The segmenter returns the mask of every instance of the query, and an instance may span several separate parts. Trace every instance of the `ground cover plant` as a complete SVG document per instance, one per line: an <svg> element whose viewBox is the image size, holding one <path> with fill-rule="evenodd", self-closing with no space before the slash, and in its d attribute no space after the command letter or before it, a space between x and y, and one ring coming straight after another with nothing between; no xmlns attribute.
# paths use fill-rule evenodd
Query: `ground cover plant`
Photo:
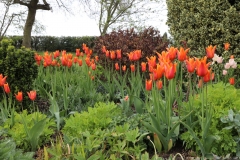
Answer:
<svg viewBox="0 0 240 160"><path fill-rule="evenodd" d="M222 58L216 54L217 46L205 46L206 57L191 57L187 55L191 52L190 48L176 48L172 46L163 51L154 53L150 56L143 54L141 50L133 50L127 54L128 66L119 62L115 62L115 58L121 59L122 53L120 49L108 51L107 46L102 46L101 53L95 54L85 43L73 53L62 51L35 53L35 62L38 67L38 75L34 80L32 88L24 92L12 89L7 77L4 73L0 75L0 83L3 93L3 98L0 104L0 120L2 124L0 130L4 133L0 135L1 140L11 139L12 148L19 154L28 157L35 152L34 159L161 159L164 154L171 153L177 145L192 153L185 156L177 153L167 158L175 160L177 155L183 159L189 156L212 159L218 157L232 157L239 156L238 124L239 104L238 96L239 91L235 86L238 82L233 70L238 67L237 63L229 50L230 44L225 43ZM23 96L27 96L31 102L25 107L23 101ZM99 64L100 58L112 65ZM4 153L5 158L9 158L8 154Z"/></svg>

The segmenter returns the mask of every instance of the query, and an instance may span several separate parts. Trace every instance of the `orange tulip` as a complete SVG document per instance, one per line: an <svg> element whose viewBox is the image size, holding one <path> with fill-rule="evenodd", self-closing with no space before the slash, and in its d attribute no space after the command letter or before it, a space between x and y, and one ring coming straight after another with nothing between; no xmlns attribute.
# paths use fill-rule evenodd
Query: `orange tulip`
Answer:
<svg viewBox="0 0 240 160"><path fill-rule="evenodd" d="M52 63L52 55L47 53L48 52L45 52L44 56L43 59L44 57L45 66L50 66Z"/></svg>
<svg viewBox="0 0 240 160"><path fill-rule="evenodd" d="M148 91L152 90L152 80L150 79L151 80L146 80L146 85L145 83L146 87L147 92Z"/></svg>
<svg viewBox="0 0 240 160"><path fill-rule="evenodd" d="M7 83L5 84L4 85L4 90L8 95L10 93L10 89L8 83Z"/></svg>
<svg viewBox="0 0 240 160"><path fill-rule="evenodd" d="M214 73L211 73L211 70L208 70L207 74L203 77L203 81L206 83L209 82L209 81L214 79Z"/></svg>
<svg viewBox="0 0 240 160"><path fill-rule="evenodd" d="M5 86L3 85L7 82L6 81L7 76L3 77L3 76L4 75L0 74L0 87Z"/></svg>
<svg viewBox="0 0 240 160"><path fill-rule="evenodd" d="M42 60L42 56L37 54L36 52L34 57L37 62L40 62Z"/></svg>
<svg viewBox="0 0 240 160"><path fill-rule="evenodd" d="M165 67L165 75L168 80L172 79L175 77L176 69L176 65L178 64L174 63L175 64L171 63L170 64L166 64Z"/></svg>
<svg viewBox="0 0 240 160"><path fill-rule="evenodd" d="M78 61L78 57L74 57L73 62L76 64Z"/></svg>
<svg viewBox="0 0 240 160"><path fill-rule="evenodd" d="M80 49L76 49L76 56L79 57L80 55Z"/></svg>
<svg viewBox="0 0 240 160"><path fill-rule="evenodd" d="M141 68L142 72L145 72L146 70L146 62L142 62L141 64Z"/></svg>
<svg viewBox="0 0 240 160"><path fill-rule="evenodd" d="M110 56L110 52L107 50L105 53L106 57L109 57Z"/></svg>
<svg viewBox="0 0 240 160"><path fill-rule="evenodd" d="M15 94L16 100L20 102L22 102L23 98L23 96L22 92L18 92L18 94Z"/></svg>
<svg viewBox="0 0 240 160"><path fill-rule="evenodd" d="M99 61L99 57L97 56L95 56L95 61L98 62Z"/></svg>
<svg viewBox="0 0 240 160"><path fill-rule="evenodd" d="M169 59L172 61L175 59L178 51L178 49L173 47L169 47L171 48L167 48Z"/></svg>
<svg viewBox="0 0 240 160"><path fill-rule="evenodd" d="M85 62L89 68L91 65L90 57L86 57L85 60Z"/></svg>
<svg viewBox="0 0 240 160"><path fill-rule="evenodd" d="M95 63L91 63L91 66L92 70L96 70L96 64Z"/></svg>
<svg viewBox="0 0 240 160"><path fill-rule="evenodd" d="M117 58L117 59L121 59L122 55L121 57L121 50L116 50Z"/></svg>
<svg viewBox="0 0 240 160"><path fill-rule="evenodd" d="M57 60L55 59L53 60L51 65L54 66L58 65L57 64Z"/></svg>
<svg viewBox="0 0 240 160"><path fill-rule="evenodd" d="M126 71L126 65L123 65L122 67L122 71Z"/></svg>
<svg viewBox="0 0 240 160"><path fill-rule="evenodd" d="M70 58L67 62L67 67L70 68L71 68L72 64L72 60Z"/></svg>
<svg viewBox="0 0 240 160"><path fill-rule="evenodd" d="M214 56L216 48L216 44L214 47L211 45L206 48L207 58L212 59Z"/></svg>
<svg viewBox="0 0 240 160"><path fill-rule="evenodd" d="M115 59L116 57L115 51L110 51L110 57L111 59Z"/></svg>
<svg viewBox="0 0 240 160"><path fill-rule="evenodd" d="M204 77L208 72L208 67L210 63L206 64L207 57L206 56L200 60L198 59L196 59L196 63L197 75L201 77Z"/></svg>
<svg viewBox="0 0 240 160"><path fill-rule="evenodd" d="M106 51L106 47L104 46L102 46L102 52L105 53Z"/></svg>
<svg viewBox="0 0 240 160"><path fill-rule="evenodd" d="M78 59L78 62L79 66L82 66L82 59Z"/></svg>
<svg viewBox="0 0 240 160"><path fill-rule="evenodd" d="M224 43L224 48L225 50L229 50L230 44L228 43Z"/></svg>
<svg viewBox="0 0 240 160"><path fill-rule="evenodd" d="M150 67L152 67L152 69L156 67L156 56L151 56L149 59L147 56L147 62L148 60L147 64L148 63L149 70L150 72Z"/></svg>
<svg viewBox="0 0 240 160"><path fill-rule="evenodd" d="M159 64L157 64L157 68L155 69L153 69L153 74L154 80L158 80L158 79L162 78L163 75L165 70L164 67Z"/></svg>
<svg viewBox="0 0 240 160"><path fill-rule="evenodd" d="M56 58L60 56L60 54L59 50L58 50L54 52L54 58Z"/></svg>
<svg viewBox="0 0 240 160"><path fill-rule="evenodd" d="M180 47L180 51L178 51L178 59L179 61L183 61L187 59L187 54L190 49L189 48L185 50L184 49L183 47Z"/></svg>
<svg viewBox="0 0 240 160"><path fill-rule="evenodd" d="M132 64L130 66L132 72L136 71L135 70L135 66L136 65Z"/></svg>
<svg viewBox="0 0 240 160"><path fill-rule="evenodd" d="M195 71L196 63L194 59L195 58L190 58L184 62L186 62L187 69L189 73L190 72L191 73Z"/></svg>
<svg viewBox="0 0 240 160"><path fill-rule="evenodd" d="M160 80L159 79L156 83L157 90L158 88L159 90L162 89L163 85L162 81Z"/></svg>
<svg viewBox="0 0 240 160"><path fill-rule="evenodd" d="M115 69L117 70L121 69L120 68L118 63L115 63Z"/></svg>
<svg viewBox="0 0 240 160"><path fill-rule="evenodd" d="M36 99L36 91L34 89L33 91L27 92L29 98L33 101Z"/></svg>
<svg viewBox="0 0 240 160"><path fill-rule="evenodd" d="M232 85L236 84L235 83L235 79L236 78L233 77L229 78L229 83Z"/></svg>
<svg viewBox="0 0 240 160"><path fill-rule="evenodd" d="M62 65L63 66L67 66L68 62L68 58L67 55L62 55L62 57L60 58Z"/></svg>

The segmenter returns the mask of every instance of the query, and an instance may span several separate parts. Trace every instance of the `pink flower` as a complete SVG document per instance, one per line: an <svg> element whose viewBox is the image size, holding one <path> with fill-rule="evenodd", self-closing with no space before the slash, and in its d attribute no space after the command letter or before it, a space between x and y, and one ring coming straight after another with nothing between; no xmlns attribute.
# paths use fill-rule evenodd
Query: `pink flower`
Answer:
<svg viewBox="0 0 240 160"><path fill-rule="evenodd" d="M237 62L234 61L234 59L229 59L229 63L232 68L237 68Z"/></svg>
<svg viewBox="0 0 240 160"><path fill-rule="evenodd" d="M227 74L227 70L223 70L223 75L226 75Z"/></svg>
<svg viewBox="0 0 240 160"><path fill-rule="evenodd" d="M231 67L230 63L226 63L224 67L225 69L229 69Z"/></svg>
<svg viewBox="0 0 240 160"><path fill-rule="evenodd" d="M220 64L221 62L222 64L223 59L224 58L220 57L216 54L215 53L213 58L212 59L214 64L215 61Z"/></svg>

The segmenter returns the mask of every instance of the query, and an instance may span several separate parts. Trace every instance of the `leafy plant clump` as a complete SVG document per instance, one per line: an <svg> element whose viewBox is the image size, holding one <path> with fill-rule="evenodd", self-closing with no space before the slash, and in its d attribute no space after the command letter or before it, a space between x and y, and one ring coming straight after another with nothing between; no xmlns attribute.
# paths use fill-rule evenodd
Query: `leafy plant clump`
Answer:
<svg viewBox="0 0 240 160"><path fill-rule="evenodd" d="M50 120L47 116L43 114L38 112L34 112L28 115L26 110L25 110L21 113L19 113L15 112L14 117L15 118L10 118L4 123L3 128L7 130L7 132L6 136L10 136L16 143L17 147L18 147L26 151L30 150L35 151L33 150L37 148L35 147L41 146L44 144L49 143L50 139L54 132L54 128L55 124L53 120Z"/></svg>
<svg viewBox="0 0 240 160"><path fill-rule="evenodd" d="M65 120L66 123L62 131L64 135L65 135L69 137L77 137L79 136L81 132L88 131L90 132L95 130L102 129L106 128L113 120L114 117L120 114L121 114L121 110L112 102L107 103L99 102L94 105L94 107L90 107L89 106L88 111L84 111L80 113L74 113L76 114L70 116L70 118L66 119Z"/></svg>
<svg viewBox="0 0 240 160"><path fill-rule="evenodd" d="M220 82L219 83L207 86L207 99L209 107L212 107L213 111L212 120L209 132L210 135L214 135L216 140L213 142L211 152L219 156L224 156L230 153L236 153L236 142L234 139L234 134L232 134L232 130L224 130L223 128L228 125L221 122L221 117L227 115L229 110L231 109L236 111L240 110L240 101L238 97L240 96L240 91L233 87L227 84ZM188 100L192 102L192 109L190 106L191 104L188 102L184 102L184 106L180 113L183 116L193 110L195 111L192 117L192 124L191 126L195 133L199 133L196 135L200 136L201 130L201 124L197 121L197 116L200 116L201 108L201 99L199 95L195 95L193 98ZM185 145L187 149L191 149L196 151L200 151L200 150L194 139L191 135L189 131L185 131L185 132L181 134L180 138L183 140Z"/></svg>

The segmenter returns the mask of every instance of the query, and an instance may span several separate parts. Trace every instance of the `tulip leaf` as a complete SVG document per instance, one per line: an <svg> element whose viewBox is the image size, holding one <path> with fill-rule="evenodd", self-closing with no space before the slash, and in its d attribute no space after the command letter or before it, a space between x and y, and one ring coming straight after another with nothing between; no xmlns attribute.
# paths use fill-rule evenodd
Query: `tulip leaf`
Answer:
<svg viewBox="0 0 240 160"><path fill-rule="evenodd" d="M35 151L37 147L39 138L43 131L46 123L46 119L48 118L43 119L40 121L39 121L36 123L34 125L31 129L28 129L27 125L23 117L22 116L22 120L24 125L24 129L27 135L27 139L28 139L31 145L32 149L32 151Z"/></svg>
<svg viewBox="0 0 240 160"><path fill-rule="evenodd" d="M142 114L143 112L144 102L139 98L135 96L131 96L132 99L133 97L133 101L135 109L136 109L137 113Z"/></svg>

